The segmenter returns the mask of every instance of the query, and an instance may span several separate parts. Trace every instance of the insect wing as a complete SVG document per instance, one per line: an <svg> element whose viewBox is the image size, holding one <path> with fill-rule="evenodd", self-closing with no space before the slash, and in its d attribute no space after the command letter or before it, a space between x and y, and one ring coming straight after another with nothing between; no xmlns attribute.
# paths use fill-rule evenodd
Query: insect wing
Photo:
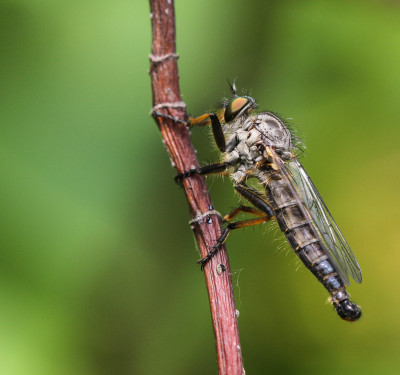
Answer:
<svg viewBox="0 0 400 375"><path fill-rule="evenodd" d="M297 158L285 163L285 169L295 188L303 200L305 206L309 212L317 228L321 238L329 252L332 259L341 272L344 282L349 285L348 274L359 284L362 280L362 274L358 263L353 253L334 220L328 209L310 178L300 163Z"/></svg>

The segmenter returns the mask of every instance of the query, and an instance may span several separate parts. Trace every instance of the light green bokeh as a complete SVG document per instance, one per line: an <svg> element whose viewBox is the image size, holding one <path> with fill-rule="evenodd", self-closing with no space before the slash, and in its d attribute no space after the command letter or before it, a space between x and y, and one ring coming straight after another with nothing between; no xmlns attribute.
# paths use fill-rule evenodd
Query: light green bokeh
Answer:
<svg viewBox="0 0 400 375"><path fill-rule="evenodd" d="M182 190L173 183L174 174L156 126L150 117L151 99L148 56L151 42L149 7L147 1L3 1L0 5L0 89L1 227L0 286L0 374L216 374L215 348L203 276L194 262L199 258L188 223L189 214ZM397 374L400 370L399 230L400 90L400 8L395 1L210 1L176 3L178 52L182 94L192 115L201 114L230 92L226 80L237 77L237 85L251 91L262 108L290 117L308 146L303 162L355 252L364 273L363 284L349 287L354 299L363 307L362 320L352 325L340 320L327 302L327 293L293 255L279 231L268 225L231 234L228 244L238 309L242 348L247 373L302 374ZM216 208L224 213L238 203L228 179L210 179L209 184ZM215 158L206 131L194 130L193 138L202 160Z"/></svg>

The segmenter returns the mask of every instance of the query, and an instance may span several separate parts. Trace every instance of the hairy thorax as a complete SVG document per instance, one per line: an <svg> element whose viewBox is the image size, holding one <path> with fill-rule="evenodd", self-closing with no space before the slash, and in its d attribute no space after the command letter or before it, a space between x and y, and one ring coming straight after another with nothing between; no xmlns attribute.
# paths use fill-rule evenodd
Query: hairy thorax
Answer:
<svg viewBox="0 0 400 375"><path fill-rule="evenodd" d="M248 116L245 120L241 117L224 126L224 132L227 137L226 150L224 157L224 161L232 165L232 179L237 182L245 180L246 178L257 174L257 163L267 160L266 147L271 147L275 149L286 158L290 158L292 147L291 134L284 124L280 120L276 122L276 116L268 112L264 112L253 116Z"/></svg>

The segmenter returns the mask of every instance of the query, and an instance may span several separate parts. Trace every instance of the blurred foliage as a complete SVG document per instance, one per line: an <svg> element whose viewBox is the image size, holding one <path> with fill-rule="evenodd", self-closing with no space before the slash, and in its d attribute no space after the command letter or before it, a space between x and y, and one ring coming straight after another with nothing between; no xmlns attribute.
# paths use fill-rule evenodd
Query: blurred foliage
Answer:
<svg viewBox="0 0 400 375"><path fill-rule="evenodd" d="M0 374L216 374L215 348L203 275L194 262L199 258L188 223L190 218L182 190L173 183L173 172L154 121L149 117L151 95L148 71L151 34L147 1L95 1L3 0L0 4L0 118L1 188L0 325ZM247 373L302 374L399 374L400 308L398 275L400 234L398 229L400 140L400 7L396 1L293 1L203 1L176 3L179 62L182 92L190 113L200 114L230 92L225 78L237 78L238 87L247 88L264 109L274 110L292 119L308 145L303 162L355 252L364 273L364 284L350 287L353 297L363 308L364 317L354 325L341 321L326 300L328 295L291 252L277 229L268 225L233 233L228 242L238 307L242 349ZM209 184L216 208L224 213L238 203L229 180L210 179ZM192 134L202 160L217 158L209 145L209 135L200 129Z"/></svg>

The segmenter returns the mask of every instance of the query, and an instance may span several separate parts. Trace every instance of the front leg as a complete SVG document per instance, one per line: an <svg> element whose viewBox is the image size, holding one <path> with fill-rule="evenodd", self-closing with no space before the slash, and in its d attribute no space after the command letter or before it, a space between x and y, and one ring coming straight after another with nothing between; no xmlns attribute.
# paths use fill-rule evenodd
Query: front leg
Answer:
<svg viewBox="0 0 400 375"><path fill-rule="evenodd" d="M154 109L151 111L151 115L154 119L158 117L165 118L172 120L175 122L180 123L185 125L189 124L187 122L179 119L175 117L170 115L164 114Z"/></svg>
<svg viewBox="0 0 400 375"><path fill-rule="evenodd" d="M221 152L225 152L226 148L226 143L224 134L222 128L221 122L224 118L224 110L221 110L216 113L207 113L200 116L196 118L189 118L189 121L187 122L181 120L169 115L161 113L158 111L153 109L151 114L154 118L161 117L173 120L176 122L184 124L189 127L210 125L211 123L214 138L218 148Z"/></svg>
<svg viewBox="0 0 400 375"><path fill-rule="evenodd" d="M188 123L188 127L197 126L203 126L211 124L214 138L218 148L221 152L225 152L226 148L226 142L221 123L221 121L224 121L224 110L221 110L216 113L207 113L194 119L190 119Z"/></svg>

